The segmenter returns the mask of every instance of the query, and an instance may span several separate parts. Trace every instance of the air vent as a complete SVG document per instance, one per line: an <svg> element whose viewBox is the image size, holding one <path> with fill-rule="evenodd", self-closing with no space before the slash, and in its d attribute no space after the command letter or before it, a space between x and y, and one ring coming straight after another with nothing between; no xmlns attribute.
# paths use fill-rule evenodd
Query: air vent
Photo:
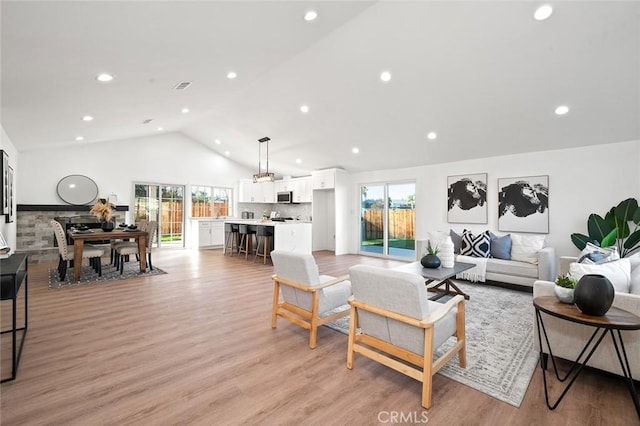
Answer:
<svg viewBox="0 0 640 426"><path fill-rule="evenodd" d="M145 119L142 123L144 124L148 124L154 120L150 118L149 119Z"/></svg>
<svg viewBox="0 0 640 426"><path fill-rule="evenodd" d="M179 82L174 88L174 90L184 90L190 86L191 84L191 82Z"/></svg>

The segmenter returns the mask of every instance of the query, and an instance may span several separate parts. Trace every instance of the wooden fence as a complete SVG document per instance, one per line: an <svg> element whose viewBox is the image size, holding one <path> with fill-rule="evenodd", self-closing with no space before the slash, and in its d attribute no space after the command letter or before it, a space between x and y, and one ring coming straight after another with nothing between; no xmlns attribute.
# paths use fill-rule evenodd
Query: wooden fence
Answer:
<svg viewBox="0 0 640 426"><path fill-rule="evenodd" d="M391 209L389 212L389 239L415 239L415 209ZM384 211L380 210L364 210L364 219L363 240L369 240L382 239L384 229L383 225L384 221Z"/></svg>
<svg viewBox="0 0 640 426"><path fill-rule="evenodd" d="M161 234L182 234L183 210L183 203L178 201L174 202L164 201L162 203L161 214ZM192 203L191 213L191 217L208 217L212 214L210 210L211 206L210 203L204 202L200 202L196 203ZM225 203L214 203L214 216L228 216L228 205Z"/></svg>

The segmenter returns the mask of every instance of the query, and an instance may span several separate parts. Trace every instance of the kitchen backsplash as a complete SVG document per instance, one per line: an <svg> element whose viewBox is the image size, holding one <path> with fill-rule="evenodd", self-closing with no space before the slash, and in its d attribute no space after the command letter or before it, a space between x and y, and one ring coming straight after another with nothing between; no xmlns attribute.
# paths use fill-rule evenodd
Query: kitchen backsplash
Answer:
<svg viewBox="0 0 640 426"><path fill-rule="evenodd" d="M253 212L255 220L261 218L264 211L269 215L271 211L279 212L281 217L290 217L294 219L307 220L311 220L312 212L312 204L310 203L293 204L257 203L238 203L238 212L233 216L241 217L243 211Z"/></svg>

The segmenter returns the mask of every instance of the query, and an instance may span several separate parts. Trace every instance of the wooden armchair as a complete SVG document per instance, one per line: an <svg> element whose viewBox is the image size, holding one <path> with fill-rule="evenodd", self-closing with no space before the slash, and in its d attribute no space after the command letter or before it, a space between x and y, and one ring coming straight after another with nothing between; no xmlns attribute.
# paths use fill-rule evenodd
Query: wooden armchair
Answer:
<svg viewBox="0 0 640 426"><path fill-rule="evenodd" d="M358 353L422 382L422 407L431 408L432 376L453 357L458 354L460 366L466 368L466 354L464 298L459 295L442 304L428 300L424 279L418 275L370 266L359 265L350 268L353 296L349 299L350 309L350 327L348 343L347 368L353 369L354 354ZM434 351L452 336L456 336L456 343L434 362L433 358Z"/></svg>
<svg viewBox="0 0 640 426"><path fill-rule="evenodd" d="M274 284L274 290L271 327L275 329L278 315L310 331L309 347L312 349L316 347L318 327L349 314L349 309L333 313L329 312L346 304L351 293L351 286L347 275L336 278L331 276L319 275L317 266L312 255L281 251L276 250L271 252L275 273L272 277ZM281 295L283 300L279 301Z"/></svg>

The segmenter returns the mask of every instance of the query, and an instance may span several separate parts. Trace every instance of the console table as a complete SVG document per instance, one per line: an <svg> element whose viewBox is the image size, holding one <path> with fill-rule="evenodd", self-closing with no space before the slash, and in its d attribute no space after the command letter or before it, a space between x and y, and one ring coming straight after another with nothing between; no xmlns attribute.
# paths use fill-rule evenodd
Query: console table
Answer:
<svg viewBox="0 0 640 426"><path fill-rule="evenodd" d="M12 372L10 377L4 378L0 381L2 383L16 379L18 367L25 339L27 333L28 321L28 257L26 253L15 253L8 258L0 260L0 297L2 301L8 300L12 300L12 328L9 330L2 330L0 334L12 333ZM24 325L18 329L17 322L17 301L19 292L24 282ZM19 348L17 348L17 332L22 330L22 335Z"/></svg>
<svg viewBox="0 0 640 426"><path fill-rule="evenodd" d="M555 296L535 297L533 301L538 327L538 341L540 348L540 364L543 376L546 403L549 409L554 410L562 400L582 370L607 334L611 336L623 374L629 388L638 416L640 417L640 406L622 337L621 330L640 330L640 317L629 312L612 306L604 316L595 316L585 315L573 305L559 302ZM564 377L560 377L553 355L541 313L547 314L560 319L589 326L595 329L590 338ZM555 375L560 382L569 381L555 403L550 404L546 377L546 358L543 352L542 339L544 337L553 366Z"/></svg>

